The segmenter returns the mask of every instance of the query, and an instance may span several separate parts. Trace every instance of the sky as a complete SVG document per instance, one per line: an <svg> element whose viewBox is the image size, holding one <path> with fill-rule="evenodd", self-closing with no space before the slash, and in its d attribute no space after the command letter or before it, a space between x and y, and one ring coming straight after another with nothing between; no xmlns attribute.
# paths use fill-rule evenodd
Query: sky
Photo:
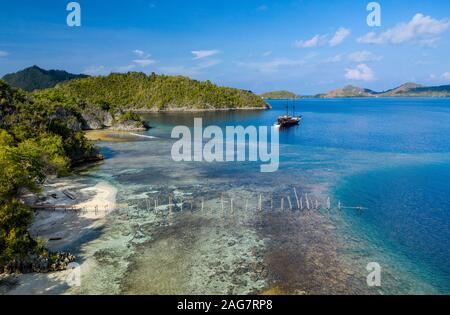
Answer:
<svg viewBox="0 0 450 315"><path fill-rule="evenodd" d="M450 85L450 0L402 0L378 1L381 9L381 26L369 26L367 21L369 0L177 0L112 0L106 1L78 0L81 10L81 27L67 26L67 0L12 1L0 0L0 76L35 64L45 69L60 69L75 73L106 75L111 72L138 71L171 75L183 75L200 80L209 80L217 84L249 90L259 93L275 90L289 90L302 95L316 94L350 84L381 91L410 81L426 85Z"/></svg>

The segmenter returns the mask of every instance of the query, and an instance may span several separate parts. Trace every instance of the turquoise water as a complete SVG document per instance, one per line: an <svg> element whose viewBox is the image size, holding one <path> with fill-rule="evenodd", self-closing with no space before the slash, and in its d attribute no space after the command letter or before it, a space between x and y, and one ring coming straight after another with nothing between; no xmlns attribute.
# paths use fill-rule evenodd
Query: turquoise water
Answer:
<svg viewBox="0 0 450 315"><path fill-rule="evenodd" d="M324 278L321 284L301 285L297 287L317 293L354 292L365 293L365 266L370 262L379 262L383 269L383 286L378 289L370 289L368 293L450 293L450 147L450 99L364 99L310 100L295 101L296 110L304 116L303 125L280 132L280 170L275 173L264 174L259 172L260 163L221 163L191 162L175 163L171 160L170 151L174 140L170 139L171 129L177 125L193 126L194 117L202 117L204 125L271 126L292 101L270 101L273 109L265 111L200 113L159 113L144 116L153 128L145 133L157 137L154 141L119 143L102 143L101 147L108 159L90 174L110 181L118 187L120 201L137 202L156 193L160 195L180 191L220 209L220 196L235 196L236 207L244 208L241 199L250 198L251 204L257 204L258 195L264 195L264 206L269 207L269 196L275 200L275 207L280 207L282 197L286 208L288 195L293 201L292 188L296 188L300 194L308 193L320 200L330 197L334 210L339 200L345 208L340 211L319 211L321 217L336 226L338 237L327 232L317 237L327 241L315 243L316 237L310 241L318 247L309 254L332 251L350 269L346 274L347 283L328 284ZM246 228L248 238L255 241L241 246L262 246L257 239L264 243L266 262L275 275L273 282L291 278L276 269L270 254L271 249L285 246L293 252L305 235L293 233L289 239L270 229L275 221ZM130 256L135 266L157 264L150 258L157 245L147 243L135 248L141 255ZM300 229L313 227L311 234L331 226L324 221L318 226L317 220L309 216L310 220L282 222ZM184 282L185 291L147 291L127 283L127 287L133 292L203 293L192 289ZM206 267L190 277L199 283L217 282L211 270L212 281L204 282L201 275L209 272ZM300 265L293 254L281 263L287 265L286 269ZM329 263L329 269L334 265L322 257L318 262L313 260L319 270ZM248 291L230 286L231 292L243 293L254 292L248 280ZM254 288L270 287L270 281L257 280ZM352 209L355 205L368 208L362 212ZM234 260L241 252L236 252L226 259ZM153 235L153 226L145 230ZM335 241L340 246L327 246ZM197 261L194 269L202 264Z"/></svg>

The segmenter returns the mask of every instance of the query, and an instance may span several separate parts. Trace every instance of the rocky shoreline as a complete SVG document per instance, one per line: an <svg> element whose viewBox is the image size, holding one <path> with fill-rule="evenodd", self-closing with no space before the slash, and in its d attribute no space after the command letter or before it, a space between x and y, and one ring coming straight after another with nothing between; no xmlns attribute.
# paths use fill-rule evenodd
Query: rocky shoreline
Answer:
<svg viewBox="0 0 450 315"><path fill-rule="evenodd" d="M205 108L201 109L189 108L183 108L161 109L156 108L148 109L132 109L132 112L139 114L156 113L172 113L187 112L185 113L192 112L200 112L198 113L207 112L215 112L238 111L258 111L270 109L272 108L268 103L266 108L258 107L252 107L230 108Z"/></svg>
<svg viewBox="0 0 450 315"><path fill-rule="evenodd" d="M43 255L31 254L24 258L10 262L0 267L0 275L4 274L7 275L15 274L38 273L44 273L67 270L70 263L75 262L76 257L70 253L60 252L55 253L49 252L48 255Z"/></svg>

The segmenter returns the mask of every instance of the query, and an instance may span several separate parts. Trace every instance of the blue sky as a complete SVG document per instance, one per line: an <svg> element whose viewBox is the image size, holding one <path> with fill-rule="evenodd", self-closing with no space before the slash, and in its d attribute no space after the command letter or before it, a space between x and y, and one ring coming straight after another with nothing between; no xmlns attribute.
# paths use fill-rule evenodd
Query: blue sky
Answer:
<svg viewBox="0 0 450 315"><path fill-rule="evenodd" d="M302 94L314 94L350 84L378 90L383 90L410 81L428 85L450 84L450 0L421 1L413 0L380 1L382 18L380 27L369 27L366 21L368 0L302 0L271 1L249 0L154 0L102 1L80 0L82 27L69 27L66 23L68 1L62 0L18 1L2 1L0 13L0 76L35 64L47 69L63 69L70 72L103 75L113 72L138 71L185 75L202 80L210 80L218 84L252 90L258 92L286 89Z"/></svg>

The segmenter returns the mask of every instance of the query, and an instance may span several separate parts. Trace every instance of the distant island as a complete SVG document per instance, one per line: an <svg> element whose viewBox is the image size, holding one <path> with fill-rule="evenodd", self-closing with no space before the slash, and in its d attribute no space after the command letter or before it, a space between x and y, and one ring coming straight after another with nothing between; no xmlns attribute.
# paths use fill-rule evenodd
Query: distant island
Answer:
<svg viewBox="0 0 450 315"><path fill-rule="evenodd" d="M14 88L19 88L29 92L40 89L51 88L62 82L80 78L87 78L87 75L79 74L72 74L65 71L59 70L45 70L37 66L33 66L17 72L5 75L2 79L4 81Z"/></svg>
<svg viewBox="0 0 450 315"><path fill-rule="evenodd" d="M450 97L450 85L436 86L431 86L429 87L414 83L406 83L395 88L380 92L374 91L370 89L357 87L352 85L348 85L342 88L335 89L328 92L309 96L305 95L301 95L301 96L289 91L276 91L259 94L264 99L288 99L311 98L343 98L372 97L376 98L383 97Z"/></svg>
<svg viewBox="0 0 450 315"><path fill-rule="evenodd" d="M292 92L283 90L281 91L276 91L264 93L260 95L263 99L296 99L300 98L300 96Z"/></svg>
<svg viewBox="0 0 450 315"><path fill-rule="evenodd" d="M329 92L312 96L316 98L341 98L364 97L450 97L450 85L428 87L414 83L407 83L398 87L382 92L378 92L368 89L357 87L350 85L340 89L336 89Z"/></svg>

